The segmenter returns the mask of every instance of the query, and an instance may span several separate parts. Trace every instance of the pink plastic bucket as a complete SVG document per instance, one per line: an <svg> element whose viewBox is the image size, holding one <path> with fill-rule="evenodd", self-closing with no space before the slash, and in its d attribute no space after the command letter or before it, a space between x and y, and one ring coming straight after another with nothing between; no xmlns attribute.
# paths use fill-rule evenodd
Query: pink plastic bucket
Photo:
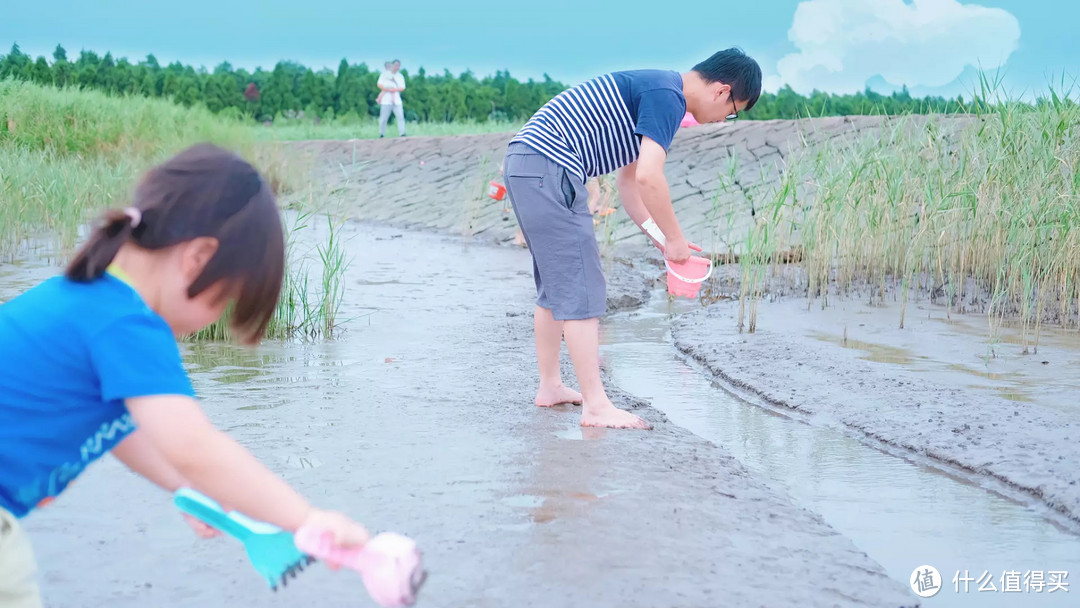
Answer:
<svg viewBox="0 0 1080 608"><path fill-rule="evenodd" d="M683 263L673 263L666 260L668 294L692 298L697 297L701 284L711 276L712 268L711 259L702 257L692 256Z"/></svg>

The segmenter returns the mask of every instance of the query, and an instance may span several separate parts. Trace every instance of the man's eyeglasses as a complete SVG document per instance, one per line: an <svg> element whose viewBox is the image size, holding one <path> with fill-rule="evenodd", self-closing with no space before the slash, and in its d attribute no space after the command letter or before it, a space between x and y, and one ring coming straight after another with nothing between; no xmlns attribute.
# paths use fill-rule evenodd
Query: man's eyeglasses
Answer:
<svg viewBox="0 0 1080 608"><path fill-rule="evenodd" d="M733 112L726 116L725 120L736 120L739 114L735 102L733 95L729 93L729 97L732 105Z"/></svg>

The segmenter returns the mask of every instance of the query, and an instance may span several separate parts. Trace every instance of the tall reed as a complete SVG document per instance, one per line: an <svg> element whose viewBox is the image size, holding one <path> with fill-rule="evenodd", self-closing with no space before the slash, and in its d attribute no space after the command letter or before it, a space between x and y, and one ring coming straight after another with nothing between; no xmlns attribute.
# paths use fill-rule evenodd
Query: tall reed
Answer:
<svg viewBox="0 0 1080 608"><path fill-rule="evenodd" d="M904 326L908 303L918 296L942 302L951 311L980 310L994 323L1014 317L1024 331L1024 347L1037 349L1040 328L1048 322L1076 328L1080 295L1080 104L1055 90L1034 105L993 97L994 84L983 78L981 92L965 117L892 117L871 131L803 147L794 154L779 181L765 185L771 197L755 202L759 210L747 236L743 293L744 306L751 306L767 287L764 267L777 262L777 253L791 245L800 246L810 301L826 305L830 293L859 292L878 302L890 296L901 302L899 325ZM757 325L751 309L750 330Z"/></svg>

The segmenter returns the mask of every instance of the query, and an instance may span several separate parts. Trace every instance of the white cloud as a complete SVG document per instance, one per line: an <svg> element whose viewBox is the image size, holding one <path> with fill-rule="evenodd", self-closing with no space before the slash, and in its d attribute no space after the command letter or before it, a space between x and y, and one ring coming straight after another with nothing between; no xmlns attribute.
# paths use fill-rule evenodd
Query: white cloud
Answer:
<svg viewBox="0 0 1080 608"><path fill-rule="evenodd" d="M862 91L867 80L880 74L889 84L933 87L952 83L968 65L990 69L1000 67L1017 47L1020 35L1019 21L1008 11L950 0L914 0L908 3L903 0L806 0L797 6L788 37L799 50L780 59L776 74L767 77L764 84L767 90L776 90L785 83L804 95L814 89L840 93Z"/></svg>

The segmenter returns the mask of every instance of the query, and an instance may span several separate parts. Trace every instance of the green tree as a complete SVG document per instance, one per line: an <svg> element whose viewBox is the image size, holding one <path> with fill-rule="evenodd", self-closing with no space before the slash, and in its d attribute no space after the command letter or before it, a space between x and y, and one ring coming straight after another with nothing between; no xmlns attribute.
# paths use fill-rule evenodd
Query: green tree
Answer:
<svg viewBox="0 0 1080 608"><path fill-rule="evenodd" d="M114 74L109 80L115 88L116 92L122 94L135 94L138 90L138 83L135 75L134 68L126 58L121 58L116 64Z"/></svg>
<svg viewBox="0 0 1080 608"><path fill-rule="evenodd" d="M53 84L59 87L67 86L71 82L72 76L72 68L70 63L65 59L61 59L55 61L51 67L53 80L52 80Z"/></svg>
<svg viewBox="0 0 1080 608"><path fill-rule="evenodd" d="M23 53L17 43L14 43L8 55L4 56L0 62L0 79L7 77L24 78L25 70L26 66L30 64L30 57Z"/></svg>
<svg viewBox="0 0 1080 608"><path fill-rule="evenodd" d="M86 88L97 88L100 80L98 72L101 61L99 57L92 51L82 50L78 59L75 64L75 81L78 86Z"/></svg>
<svg viewBox="0 0 1080 608"><path fill-rule="evenodd" d="M31 80L38 84L45 85L52 84L52 73L47 61L44 56L39 56L35 63L33 64Z"/></svg>
<svg viewBox="0 0 1080 608"><path fill-rule="evenodd" d="M0 78L13 78L60 86L74 85L117 94L135 94L171 98L184 105L203 104L212 111L246 114L259 121L303 110L315 116L337 116L347 120L377 114L378 72L363 64L351 64L343 57L336 70L314 70L291 61L279 61L270 72L258 67L252 73L222 61L211 73L176 61L163 68L153 54L134 65L125 58L115 59L109 51L101 58L93 51L83 50L73 62L62 45L55 46L51 66L44 56L32 61L15 43L7 55L0 55ZM408 118L433 121L491 120L524 120L567 87L544 73L542 81L520 81L503 69L480 79L469 69L457 75L448 72L430 74L420 65L414 74L404 71L408 84L404 97ZM963 98L913 97L906 87L886 95L868 89L854 94L838 95L815 91L803 96L786 86L775 93L763 93L754 109L745 113L747 119L767 119L861 114L951 112L965 111Z"/></svg>
<svg viewBox="0 0 1080 608"><path fill-rule="evenodd" d="M278 62L265 86L261 87L261 111L272 116L298 110L299 100L297 95L296 76L297 65L290 62Z"/></svg>
<svg viewBox="0 0 1080 608"><path fill-rule="evenodd" d="M340 63L335 83L335 113L340 116L350 113L359 114L367 114L368 106L364 89L364 79L367 74L366 66L349 65L344 58Z"/></svg>
<svg viewBox="0 0 1080 608"><path fill-rule="evenodd" d="M314 112L316 116L321 116L329 109L333 109L335 76L333 72L321 71L317 74L308 68L302 76L298 94L300 105L308 112Z"/></svg>
<svg viewBox="0 0 1080 608"><path fill-rule="evenodd" d="M119 92L117 80L116 64L110 52L108 51L102 59L98 69L97 80L97 87L111 93L115 93Z"/></svg>

